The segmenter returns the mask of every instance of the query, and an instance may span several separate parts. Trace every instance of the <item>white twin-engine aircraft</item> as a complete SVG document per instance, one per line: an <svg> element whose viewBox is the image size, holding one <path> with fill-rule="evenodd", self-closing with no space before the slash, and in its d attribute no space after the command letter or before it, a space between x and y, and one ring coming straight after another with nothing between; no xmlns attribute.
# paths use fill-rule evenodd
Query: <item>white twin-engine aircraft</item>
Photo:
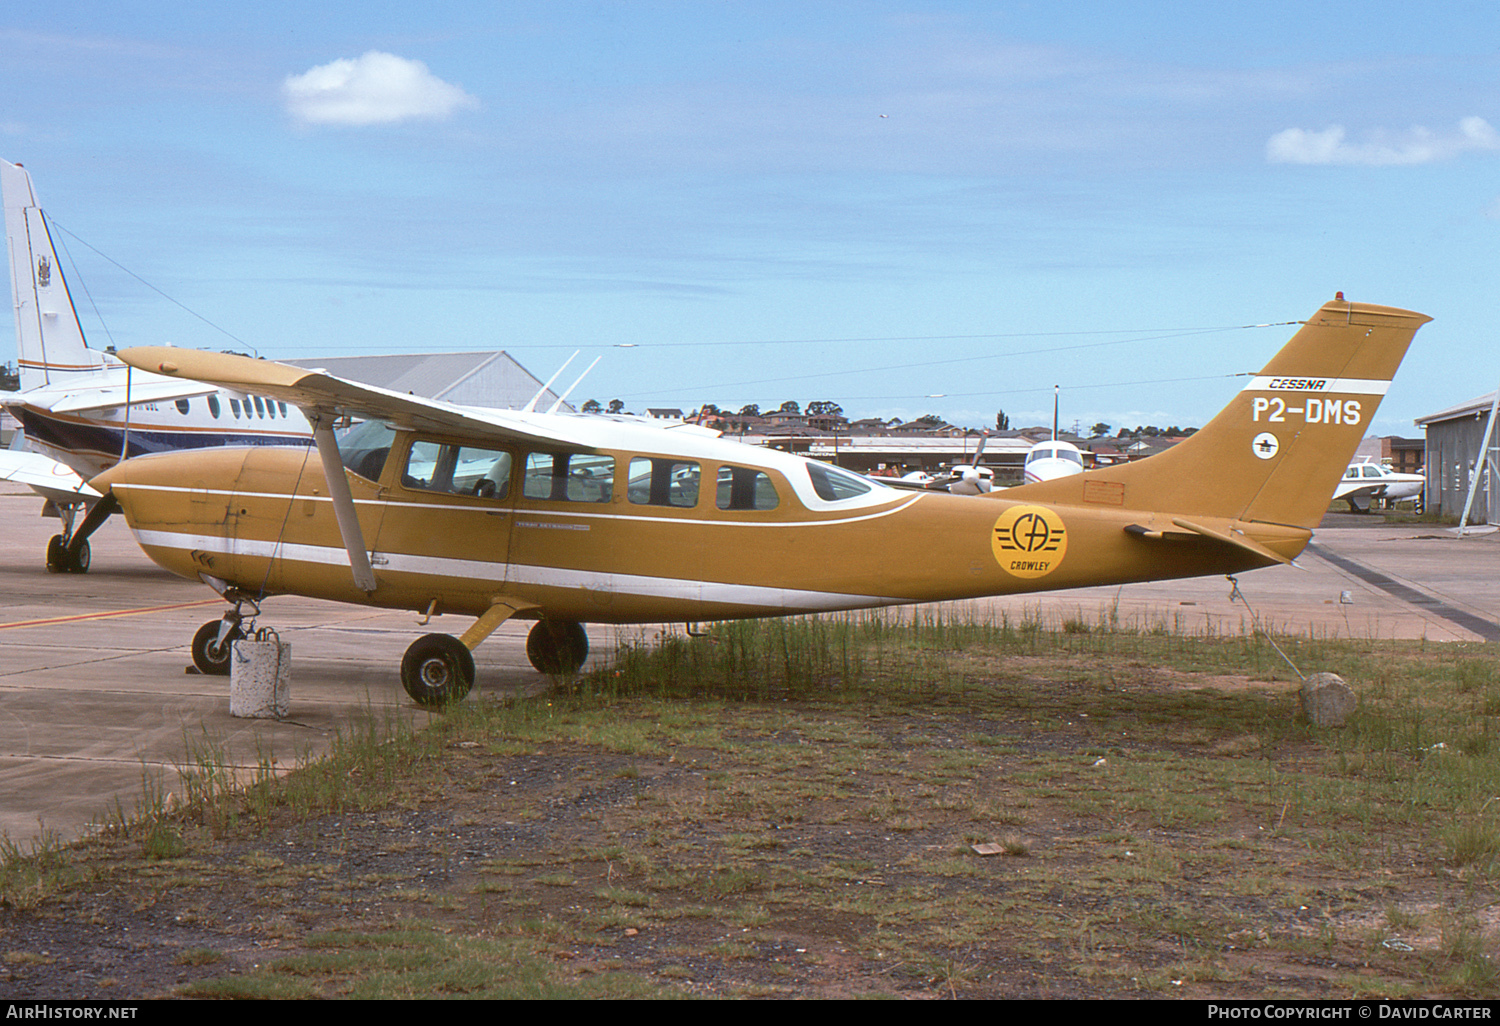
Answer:
<svg viewBox="0 0 1500 1026"><path fill-rule="evenodd" d="M301 411L285 402L242 391L227 390L132 369L111 354L87 346L45 216L37 202L29 173L20 165L0 160L0 176L17 336L21 391L0 394L0 402L21 424L29 451L0 450L0 479L27 484L48 500L43 513L61 518L64 530L50 540L45 557L49 571L86 573L90 560L88 538L116 508L112 498L102 496L83 482L125 458L142 454L227 445L309 445L312 431ZM75 531L75 519L82 510L89 511Z"/></svg>

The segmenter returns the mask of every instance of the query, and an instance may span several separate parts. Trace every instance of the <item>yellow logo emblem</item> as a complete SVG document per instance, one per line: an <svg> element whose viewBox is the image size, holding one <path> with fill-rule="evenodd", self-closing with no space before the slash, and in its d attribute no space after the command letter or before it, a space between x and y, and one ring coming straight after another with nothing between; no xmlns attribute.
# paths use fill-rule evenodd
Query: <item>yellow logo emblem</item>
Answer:
<svg viewBox="0 0 1500 1026"><path fill-rule="evenodd" d="M1040 506L1022 505L1008 509L996 521L992 536L992 550L999 565L1011 575L1022 578L1038 578L1051 573L1062 561L1066 553L1067 539L1063 521L1055 511Z"/></svg>

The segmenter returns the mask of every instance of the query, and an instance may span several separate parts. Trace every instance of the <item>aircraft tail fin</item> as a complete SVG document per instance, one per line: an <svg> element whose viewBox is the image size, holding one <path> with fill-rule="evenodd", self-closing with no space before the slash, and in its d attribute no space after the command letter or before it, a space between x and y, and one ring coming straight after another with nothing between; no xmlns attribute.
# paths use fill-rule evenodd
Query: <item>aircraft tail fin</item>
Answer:
<svg viewBox="0 0 1500 1026"><path fill-rule="evenodd" d="M17 333L17 354L20 367L20 387L24 391L50 384L62 384L84 372L95 372L106 365L104 355L88 348L43 214L37 202L30 176L21 165L0 160L0 190L3 194L6 238Z"/></svg>
<svg viewBox="0 0 1500 1026"><path fill-rule="evenodd" d="M1342 295L1322 307L1208 425L1171 449L1138 462L1008 490L1000 497L1187 516L1285 525L1312 530L1326 511L1336 486L1365 433L1417 329L1432 318L1398 308L1346 302Z"/></svg>

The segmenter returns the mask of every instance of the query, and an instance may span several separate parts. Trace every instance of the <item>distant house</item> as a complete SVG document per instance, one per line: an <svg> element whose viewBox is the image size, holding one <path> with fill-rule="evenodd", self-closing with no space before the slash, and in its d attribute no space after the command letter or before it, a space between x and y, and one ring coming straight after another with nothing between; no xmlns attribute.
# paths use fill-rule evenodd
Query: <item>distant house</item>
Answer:
<svg viewBox="0 0 1500 1026"><path fill-rule="evenodd" d="M652 419L671 420L683 420L684 416L683 411L678 408L648 408L646 412L648 418Z"/></svg>

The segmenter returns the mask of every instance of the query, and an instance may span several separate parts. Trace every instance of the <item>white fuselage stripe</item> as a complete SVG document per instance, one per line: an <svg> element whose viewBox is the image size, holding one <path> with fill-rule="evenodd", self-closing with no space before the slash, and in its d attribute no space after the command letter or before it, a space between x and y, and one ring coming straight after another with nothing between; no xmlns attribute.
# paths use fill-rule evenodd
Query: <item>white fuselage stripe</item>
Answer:
<svg viewBox="0 0 1500 1026"><path fill-rule="evenodd" d="M706 519L619 513L597 513L588 511L589 503L578 503L579 509L543 509L526 506L518 507L499 503L489 506L470 504L442 504L430 501L402 501L387 499L354 499L355 505L471 512L489 516L514 514L532 517L554 517L595 520L648 521L671 525L689 525L731 527L794 528L842 525L889 516L902 511L923 498L923 494L915 494L886 509L835 519L814 519L791 521L765 521L745 519ZM288 501L332 502L328 496L298 495L190 488L178 486L148 485L122 482L112 485L115 489L187 494L204 497L211 496ZM526 522L518 522L518 526L542 526Z"/></svg>
<svg viewBox="0 0 1500 1026"><path fill-rule="evenodd" d="M375 553L372 560L378 573L411 573L461 580L577 589L661 599L674 599L763 608L768 611L840 609L897 604L908 600L902 598L742 585L709 581L613 573L396 553ZM238 556L269 558L349 568L349 555L342 547L316 546L132 528L139 545Z"/></svg>

